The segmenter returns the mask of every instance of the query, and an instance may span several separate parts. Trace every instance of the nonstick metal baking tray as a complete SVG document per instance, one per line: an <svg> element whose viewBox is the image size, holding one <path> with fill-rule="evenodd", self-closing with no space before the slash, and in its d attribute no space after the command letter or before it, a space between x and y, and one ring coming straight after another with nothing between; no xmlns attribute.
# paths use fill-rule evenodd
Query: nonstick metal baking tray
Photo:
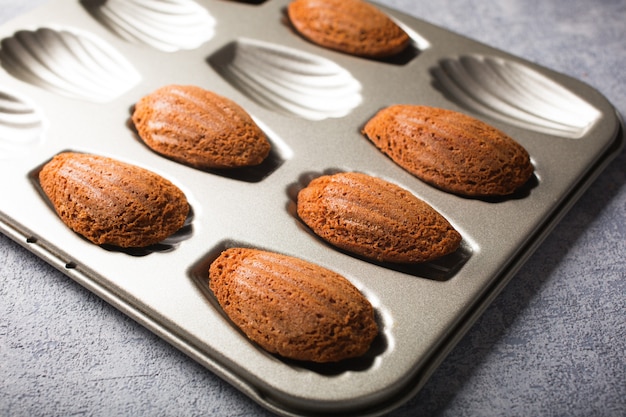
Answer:
<svg viewBox="0 0 626 417"><path fill-rule="evenodd" d="M0 230L210 369L269 410L288 416L339 415L380 415L396 407L416 393L447 354L559 220L623 146L622 122L611 104L593 88L574 79L382 6L414 39L408 51L392 59L374 60L341 54L309 43L291 29L284 14L288 0L249 2L198 0L73 1L55 0L0 27L0 176ZM207 267L222 249L239 244L296 256L339 272L354 283L374 305L382 332L364 357L326 366L284 360L259 349L234 328L221 312L207 287ZM509 198L470 199L449 194L421 182L384 157L359 131L380 108L398 103L442 107L470 114L506 132L529 150L536 175L525 188ZM337 171L360 171L397 183L438 209L464 237L460 250L435 262L403 267L367 262L334 249L311 234L295 215L295 193L314 176ZM37 177L38 169L57 153L67 150L100 154L145 167L176 183L186 194L194 212L185 228L161 244L141 251L123 251L95 246L66 228L40 193ZM267 134L273 146L269 159L259 167L228 172L196 170L156 155L140 142L128 118L137 99L166 84L194 84L230 98L249 112Z"/></svg>

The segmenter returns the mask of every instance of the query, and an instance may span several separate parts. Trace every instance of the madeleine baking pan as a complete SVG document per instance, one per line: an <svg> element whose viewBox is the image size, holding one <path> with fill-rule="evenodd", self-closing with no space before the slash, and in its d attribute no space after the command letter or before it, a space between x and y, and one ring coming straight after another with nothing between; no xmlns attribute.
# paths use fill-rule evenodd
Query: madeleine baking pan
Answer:
<svg viewBox="0 0 626 417"><path fill-rule="evenodd" d="M586 84L387 8L380 7L407 30L413 41L410 49L390 60L373 60L341 54L309 43L292 31L285 16L286 0L247 2L212 0L139 0L79 1L55 0L0 27L0 171L1 175L0 230L210 369L269 410L288 416L339 415L380 415L398 406L418 391L436 367L570 207L623 146L622 124L611 103ZM230 324L208 290L207 268L222 250L237 244L296 256L331 269L351 280L374 305L381 332L366 356L336 364L316 365L285 360L259 349ZM528 185L511 197L498 199L470 199L449 194L419 181L384 156L359 131L380 108L399 103L429 105L464 112L493 125L519 141L529 151L536 173ZM295 215L295 194L315 176L335 171L360 171L389 180L407 189L436 208L464 236L460 250L437 261L413 267L371 263L334 249L314 236ZM178 185L186 194L194 212L182 230L160 244L140 251L125 251L95 246L66 228L42 196L37 179L38 169L57 153L67 150L105 155L153 170ZM266 133L274 147L268 159L258 167L232 171L200 171L156 155L138 139L128 118L137 99L166 84L194 84L228 97L248 111Z"/></svg>

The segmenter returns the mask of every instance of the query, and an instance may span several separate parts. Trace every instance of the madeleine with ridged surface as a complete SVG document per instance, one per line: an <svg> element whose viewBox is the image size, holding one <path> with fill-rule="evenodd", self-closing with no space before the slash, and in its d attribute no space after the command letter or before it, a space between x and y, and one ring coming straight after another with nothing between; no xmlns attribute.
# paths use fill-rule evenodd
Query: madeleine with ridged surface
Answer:
<svg viewBox="0 0 626 417"><path fill-rule="evenodd" d="M190 208L184 193L176 186L168 180L155 173L140 167L103 156L70 152L66 152L57 155L43 167L39 174L39 183L61 220L71 229L97 245L110 245L126 248L141 248L160 242L180 229L184 224L189 212Z"/></svg>
<svg viewBox="0 0 626 417"><path fill-rule="evenodd" d="M140 99L136 104L131 118L141 139L155 152L186 165L202 169L222 169L248 167L261 164L269 154L271 145L264 133L245 110L232 100L196 86L186 85L169 85L160 88Z"/></svg>
<svg viewBox="0 0 626 417"><path fill-rule="evenodd" d="M365 174L352 172L317 177L297 194L297 214L310 227L313 232L333 245L351 253L380 262L405 263L417 263L430 261L455 251L460 246L461 236L442 215L431 206L408 191L387 181Z"/></svg>
<svg viewBox="0 0 626 417"><path fill-rule="evenodd" d="M426 106L412 105L393 105L381 110L367 122L362 132L379 149L400 166L425 182L451 193L475 197L498 197L510 195L527 183L534 171L529 154L524 147L503 132L484 122L465 114L450 110Z"/></svg>
<svg viewBox="0 0 626 417"><path fill-rule="evenodd" d="M311 42L327 48L353 55L371 58L383 58L397 54L404 50L410 43L410 38L406 32L384 13L373 5L360 0L295 0L289 4L287 10L289 18L296 31Z"/></svg>
<svg viewBox="0 0 626 417"><path fill-rule="evenodd" d="M372 305L351 282L341 275L305 260L272 252L246 248L231 248L223 251L211 265L209 271L209 286L223 310L235 325L251 340L269 352L291 359L321 363L335 362L364 355L379 332Z"/></svg>

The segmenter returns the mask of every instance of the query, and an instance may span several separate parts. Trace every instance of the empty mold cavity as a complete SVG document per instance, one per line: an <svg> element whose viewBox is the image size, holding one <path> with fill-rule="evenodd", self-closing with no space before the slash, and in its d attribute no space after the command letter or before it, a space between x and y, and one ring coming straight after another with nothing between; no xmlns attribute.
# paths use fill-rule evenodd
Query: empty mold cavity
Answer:
<svg viewBox="0 0 626 417"><path fill-rule="evenodd" d="M299 117L310 120L321 120L329 118L339 118L348 114L362 102L361 85L348 71L335 63L322 57L279 45L250 39L241 39L227 45L208 58L209 63L225 79L247 96L262 106L274 111Z"/></svg>
<svg viewBox="0 0 626 417"><path fill-rule="evenodd" d="M264 354L294 368L308 370L319 374L332 376L348 372L363 372L371 368L379 357L389 350L391 344L390 339L391 318L375 297L371 296L366 289L358 288L374 307L375 319L379 328L379 333L373 341L369 349L364 355L334 363L319 363L293 360L269 353L248 339L246 335L237 328L223 311L209 286L209 269L211 264L225 250L229 248L240 247L272 251L270 249L255 247L243 242L231 240L226 240L219 243L208 252L191 267L189 271L191 278L200 291L212 306L218 312L232 325L233 329L240 333L243 341L251 344Z"/></svg>
<svg viewBox="0 0 626 417"><path fill-rule="evenodd" d="M71 29L58 29L43 27L34 31L26 30L19 31L1 41L0 61L5 70L14 77L23 81L64 96L96 102L107 102L116 98L137 84L141 78L139 74L127 60L106 42L88 33Z"/></svg>
<svg viewBox="0 0 626 417"><path fill-rule="evenodd" d="M193 229L194 211L192 206L190 205L188 214L182 227L176 232L159 242L150 246L138 248L125 248L112 245L100 245L101 248L107 251L124 253L131 256L142 257L157 252L170 252L174 250L184 241L190 238L193 234ZM52 212L56 214L54 207L45 193L42 188L39 179L39 174L43 168L52 158L36 167L28 173L29 180L42 199L42 204L46 204ZM94 244L77 233L75 234L89 244ZM33 236L28 243L35 243L39 240ZM62 222L61 218L57 217L59 222ZM75 152L77 151L67 150L69 152Z"/></svg>
<svg viewBox="0 0 626 417"><path fill-rule="evenodd" d="M360 256L337 247L323 239L313 232L300 218L297 213L297 198L299 191L306 187L312 180L323 175L331 175L344 171L337 169L328 169L322 173L308 172L301 175L297 182L290 184L287 189L287 194L289 198L287 206L287 210L291 216L295 218L300 225L303 231L311 235L311 237L331 249L360 260L391 270L416 277L437 281L445 281L451 279L463 266L470 258L473 254L473 250L470 243L465 239L462 240L458 249L454 252L431 261L411 264L407 263L403 263L381 262Z"/></svg>
<svg viewBox="0 0 626 417"><path fill-rule="evenodd" d="M580 138L600 117L599 111L582 99L561 85L536 71L522 64L496 57L473 55L466 55L456 59L452 58L441 60L438 66L432 69L432 73L440 89L453 100L467 108L498 120L527 129L568 138Z"/></svg>
<svg viewBox="0 0 626 417"><path fill-rule="evenodd" d="M207 10L192 0L81 0L81 4L97 21L122 38L128 41L147 45L156 49L167 52L195 49L210 39L214 36L215 20Z"/></svg>
<svg viewBox="0 0 626 417"><path fill-rule="evenodd" d="M28 100L14 93L0 90L0 159L6 158L22 154L41 143L43 136L44 124L41 112Z"/></svg>

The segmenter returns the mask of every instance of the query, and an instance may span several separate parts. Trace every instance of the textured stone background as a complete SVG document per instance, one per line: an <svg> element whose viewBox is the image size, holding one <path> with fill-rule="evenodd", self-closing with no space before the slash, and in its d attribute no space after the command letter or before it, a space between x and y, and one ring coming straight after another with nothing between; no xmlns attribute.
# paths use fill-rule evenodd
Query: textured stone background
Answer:
<svg viewBox="0 0 626 417"><path fill-rule="evenodd" d="M626 416L626 152L622 152L584 195L448 357L420 393L390 415L394 417L423 416ZM0 237L0 416L227 416L270 415L235 389L5 237ZM602 92L622 114L626 112L626 0L438 0L386 0L382 3L584 81ZM0 23L46 0L0 0Z"/></svg>

